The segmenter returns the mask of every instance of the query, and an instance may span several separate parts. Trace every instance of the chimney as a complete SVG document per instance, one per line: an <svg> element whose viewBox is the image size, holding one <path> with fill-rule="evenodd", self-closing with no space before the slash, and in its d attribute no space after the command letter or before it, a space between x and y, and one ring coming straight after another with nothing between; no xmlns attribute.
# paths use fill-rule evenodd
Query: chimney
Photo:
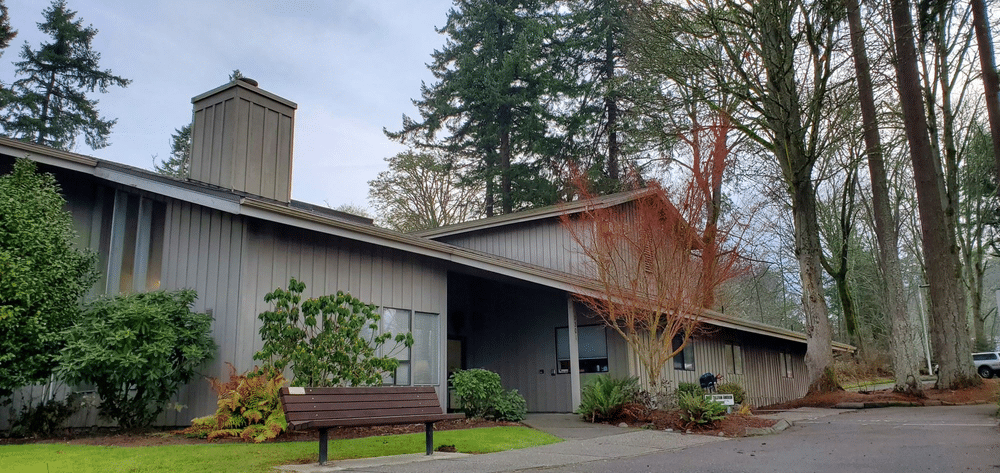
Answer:
<svg viewBox="0 0 1000 473"><path fill-rule="evenodd" d="M294 116L297 104L256 87L258 82L242 78L192 98L194 107L192 133L190 179L287 203L291 201L291 182Z"/></svg>

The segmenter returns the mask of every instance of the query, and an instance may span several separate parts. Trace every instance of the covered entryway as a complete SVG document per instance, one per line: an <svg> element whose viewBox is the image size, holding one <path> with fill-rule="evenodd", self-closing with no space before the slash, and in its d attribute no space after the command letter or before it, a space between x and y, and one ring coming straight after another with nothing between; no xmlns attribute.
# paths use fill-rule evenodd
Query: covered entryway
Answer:
<svg viewBox="0 0 1000 473"><path fill-rule="evenodd" d="M458 369L484 368L499 373L505 389L517 389L525 398L529 412L573 412L579 404L579 383L596 374L605 373L617 377L626 376L624 345L611 340L600 321L578 315L577 304L571 302L566 292L516 280L502 280L451 272L448 276L448 338L456 353L448 353L451 359L461 351L461 367L449 362L449 372ZM569 333L578 333L577 337L570 337Z"/></svg>

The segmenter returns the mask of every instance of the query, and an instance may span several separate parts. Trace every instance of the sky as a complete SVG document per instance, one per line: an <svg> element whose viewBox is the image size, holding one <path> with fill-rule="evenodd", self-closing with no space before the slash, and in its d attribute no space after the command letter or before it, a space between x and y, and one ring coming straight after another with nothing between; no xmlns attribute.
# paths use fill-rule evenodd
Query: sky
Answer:
<svg viewBox="0 0 1000 473"><path fill-rule="evenodd" d="M384 159L405 149L385 136L381 129L400 130L403 114L418 116L410 100L419 97L421 81L434 81L426 66L433 51L442 47L446 38L434 29L444 25L451 0L229 0L68 0L68 7L98 31L91 47L101 54L100 66L133 81L127 88L112 88L105 94L93 93L103 117L117 118L108 147L93 151L80 139L75 152L151 170L155 155L162 159L170 154L170 134L192 120L191 98L226 83L234 68L258 82L261 88L298 104L294 140L292 189L293 199L335 207L346 204L368 207L368 182L387 168ZM6 0L11 24L19 33L0 58L0 83L9 84L17 79L14 65L26 41L34 49L48 38L36 29L48 2L36 0Z"/></svg>

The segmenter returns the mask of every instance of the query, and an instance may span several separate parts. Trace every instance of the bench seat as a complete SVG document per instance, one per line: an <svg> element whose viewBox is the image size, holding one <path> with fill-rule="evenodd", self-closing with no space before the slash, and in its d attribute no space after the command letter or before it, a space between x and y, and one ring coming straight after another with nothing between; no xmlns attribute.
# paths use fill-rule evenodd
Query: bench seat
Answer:
<svg viewBox="0 0 1000 473"><path fill-rule="evenodd" d="M325 388L281 388L281 400L289 430L303 430L318 429L320 434L320 465L327 461L328 429L334 427L349 427L395 425L424 423L425 427L426 445L426 455L433 454L433 424L438 421L464 418L464 414L448 414L444 412L433 387L414 387L381 386L377 387Z"/></svg>

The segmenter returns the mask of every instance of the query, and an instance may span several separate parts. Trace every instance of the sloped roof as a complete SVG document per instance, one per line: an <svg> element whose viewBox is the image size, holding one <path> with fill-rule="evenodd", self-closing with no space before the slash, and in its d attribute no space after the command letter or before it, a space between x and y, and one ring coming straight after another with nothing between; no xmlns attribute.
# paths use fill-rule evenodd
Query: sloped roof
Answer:
<svg viewBox="0 0 1000 473"><path fill-rule="evenodd" d="M591 208L614 206L648 194L646 190L626 192L480 220L415 234L406 234L374 226L367 219L301 202L283 203L194 181L179 179L138 168L79 154L0 137L0 154L17 157L26 157L37 162L90 175L103 180L229 213L251 217L330 235L429 257L572 293L601 291L594 281L570 274L436 241L430 238L574 213ZM807 341L804 334L743 319L738 319L706 310L702 316L704 321L713 325L799 342ZM832 348L843 351L853 351L853 346L835 342Z"/></svg>
<svg viewBox="0 0 1000 473"><path fill-rule="evenodd" d="M606 208L630 202L640 197L652 194L649 189L641 189L563 203L465 222L412 233L413 235L428 238L439 238L452 235L556 217L582 212L589 209Z"/></svg>

